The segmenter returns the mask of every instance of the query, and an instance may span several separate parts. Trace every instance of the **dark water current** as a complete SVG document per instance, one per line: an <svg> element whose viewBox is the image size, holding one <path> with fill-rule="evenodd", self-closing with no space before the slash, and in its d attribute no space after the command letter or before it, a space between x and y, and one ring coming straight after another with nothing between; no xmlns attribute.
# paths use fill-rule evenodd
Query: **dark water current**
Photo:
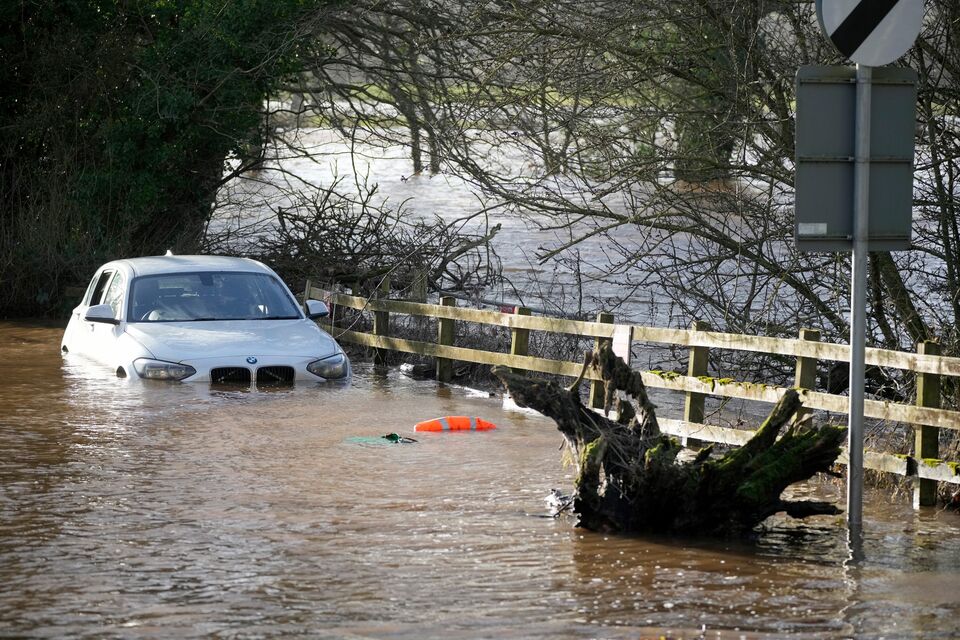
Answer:
<svg viewBox="0 0 960 640"><path fill-rule="evenodd" d="M868 491L866 562L848 567L843 522L828 517L798 525L772 518L756 543L604 536L576 530L571 520L546 518L543 498L552 487L570 488L571 477L560 463L559 436L545 419L501 410L499 400L360 367L350 388L305 387L275 392L218 391L191 385L162 385L115 379L108 370L58 355L59 328L0 323L0 359L6 369L0 397L0 637L61 638L734 638L776 637L953 638L960 636L960 518L953 514L911 510L905 501ZM424 436L414 445L378 445L356 438L396 431L411 435L414 421L457 413L483 416L501 426L494 432ZM838 487L812 484L799 491L842 500Z"/></svg>

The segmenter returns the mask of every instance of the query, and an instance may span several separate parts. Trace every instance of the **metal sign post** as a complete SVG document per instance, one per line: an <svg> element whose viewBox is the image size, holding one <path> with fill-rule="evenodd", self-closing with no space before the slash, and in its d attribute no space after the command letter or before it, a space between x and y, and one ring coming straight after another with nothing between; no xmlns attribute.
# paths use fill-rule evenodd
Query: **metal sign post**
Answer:
<svg viewBox="0 0 960 640"><path fill-rule="evenodd" d="M797 109L796 240L801 251L852 251L850 306L850 356L847 489L847 520L853 560L863 559L862 532L863 458L868 250L909 249L912 217L912 193L913 127L915 103L915 75L909 70L878 69L878 81L910 87L891 91L878 84L880 114L877 132L872 129L874 66L887 64L902 56L912 45L921 28L924 9L924 0L816 0L817 15L824 32L840 53L857 64L855 100L837 81L845 72L836 68L802 68L798 73ZM851 106L854 115L853 150L846 125L823 125L823 113L849 113ZM872 218L871 197L878 202ZM879 168L894 165L893 171Z"/></svg>
<svg viewBox="0 0 960 640"><path fill-rule="evenodd" d="M866 311L870 177L871 90L872 67L857 64L856 137L854 181L854 232L852 258L851 297L851 326L850 343L848 449L847 520L851 541L855 544L862 539L863 439L864 427Z"/></svg>

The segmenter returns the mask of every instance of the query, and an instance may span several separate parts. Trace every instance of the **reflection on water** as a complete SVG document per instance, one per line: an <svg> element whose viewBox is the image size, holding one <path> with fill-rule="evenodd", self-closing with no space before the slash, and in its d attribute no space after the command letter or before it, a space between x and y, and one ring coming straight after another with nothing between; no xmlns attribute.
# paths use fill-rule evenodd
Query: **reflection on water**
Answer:
<svg viewBox="0 0 960 640"><path fill-rule="evenodd" d="M570 488L572 477L560 464L559 436L548 420L501 410L499 401L360 367L350 387L300 386L266 393L117 379L106 368L58 355L59 328L0 324L0 356L8 369L0 399L0 637L71 637L568 638L708 637L956 637L960 630L960 521L955 514L912 511L906 503L868 492L866 562L849 568L842 520L822 517L803 524L773 517L755 542L605 536L576 530L569 519L549 519L542 499L552 487ZM455 413L481 415L501 426L492 432L417 435L417 444L372 446L361 440L393 432L410 435L417 420ZM843 501L839 487L810 484L798 492Z"/></svg>

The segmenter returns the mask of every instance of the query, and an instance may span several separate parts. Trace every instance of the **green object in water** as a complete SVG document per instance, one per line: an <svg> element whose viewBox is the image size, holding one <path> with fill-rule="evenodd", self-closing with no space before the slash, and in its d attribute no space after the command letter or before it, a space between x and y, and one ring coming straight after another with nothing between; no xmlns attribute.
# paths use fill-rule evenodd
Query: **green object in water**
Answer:
<svg viewBox="0 0 960 640"><path fill-rule="evenodd" d="M392 443L408 444L417 442L417 440L407 437L402 436L396 433L388 433L390 434L383 435L382 438Z"/></svg>
<svg viewBox="0 0 960 640"><path fill-rule="evenodd" d="M385 435L376 437L370 436L355 436L344 439L346 443L379 446L381 445L400 444L408 444L417 442L416 440L396 433L390 433Z"/></svg>

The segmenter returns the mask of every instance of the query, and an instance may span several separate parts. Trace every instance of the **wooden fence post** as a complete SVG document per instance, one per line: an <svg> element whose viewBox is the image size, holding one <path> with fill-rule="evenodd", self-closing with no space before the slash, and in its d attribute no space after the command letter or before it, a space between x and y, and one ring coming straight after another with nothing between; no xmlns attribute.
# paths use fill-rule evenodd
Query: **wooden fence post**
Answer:
<svg viewBox="0 0 960 640"><path fill-rule="evenodd" d="M421 268L413 270L412 275L409 299L417 302L424 303L427 301L427 276L426 269Z"/></svg>
<svg viewBox="0 0 960 640"><path fill-rule="evenodd" d="M684 420L689 423L703 423L705 416L705 394L687 391L684 408ZM692 346L689 350L688 377L698 377L707 376L708 370L709 348L700 346ZM702 441L689 437L683 437L683 445L689 448L698 448L703 445ZM711 328L708 322L694 321L691 325L692 331L709 331Z"/></svg>
<svg viewBox="0 0 960 640"><path fill-rule="evenodd" d="M524 356L528 355L529 341L529 329L515 328L511 328L511 355L517 355ZM516 306L514 309L514 315L521 316L530 316L532 312L528 308ZM514 368L514 372L522 372L521 369Z"/></svg>
<svg viewBox="0 0 960 640"><path fill-rule="evenodd" d="M589 407L594 408L603 408L605 391L603 383L598 380L591 380L589 395ZM614 315L606 312L600 312L597 317L597 322L602 323L613 323L614 319ZM610 343L612 339L606 338L597 338L595 341L595 348L598 349L605 343Z"/></svg>
<svg viewBox="0 0 960 640"><path fill-rule="evenodd" d="M939 458L939 429L933 426L925 425L914 425L914 456L917 461L918 468L923 467L923 458ZM940 408L940 376L932 373L917 373L916 378L916 405L922 407ZM921 506L935 506L937 499L937 482L933 480L915 478L914 483L913 501L915 509ZM936 343L928 341L917 344L917 352L922 355L940 355L940 346Z"/></svg>
<svg viewBox="0 0 960 640"><path fill-rule="evenodd" d="M455 329L455 321L451 319L440 318L438 321L438 345L451 346L454 344ZM452 379L453 369L453 361L449 359L437 357L436 360L436 377L439 382L448 382ZM440 298L440 305L453 307L457 305L456 297L444 296Z"/></svg>
<svg viewBox="0 0 960 640"><path fill-rule="evenodd" d="M373 334L379 336L390 336L389 321L389 312L385 311L373 311ZM376 292L375 299L388 299L390 291L390 282L389 277L384 277L380 283ZM387 361L388 350L384 349L375 349L374 356L374 361L376 365L384 365Z"/></svg>
<svg viewBox="0 0 960 640"><path fill-rule="evenodd" d="M813 390L816 389L818 360L816 358L802 357L798 357L796 363L795 378L794 385L796 388ZM813 329L800 329L799 336L799 340L815 341L819 341L821 337L820 331ZM811 414L812 410L802 407L794 417L794 422L799 422L807 416Z"/></svg>

